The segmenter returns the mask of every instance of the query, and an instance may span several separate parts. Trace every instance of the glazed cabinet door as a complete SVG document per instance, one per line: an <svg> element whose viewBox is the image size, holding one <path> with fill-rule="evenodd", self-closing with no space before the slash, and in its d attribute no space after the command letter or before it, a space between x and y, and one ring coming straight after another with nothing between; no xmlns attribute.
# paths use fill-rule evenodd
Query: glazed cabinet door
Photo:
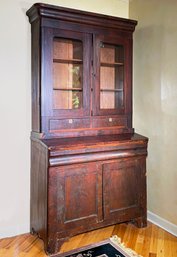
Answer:
<svg viewBox="0 0 177 257"><path fill-rule="evenodd" d="M69 230L71 234L74 233L81 232L91 227L95 224L102 220L102 187L101 183L102 179L102 175L100 165L95 163L90 163L86 164L82 164L63 166L54 168L50 168L49 173L49 196L48 200L49 220L49 230L52 234L53 229L57 231L63 236L67 235Z"/></svg>
<svg viewBox="0 0 177 257"><path fill-rule="evenodd" d="M42 92L42 112L43 116L49 116L61 118L76 118L86 116L88 116L90 112L90 93L91 47L92 38L89 33L66 30L55 28L43 28L42 33L42 83L43 87ZM67 127L66 123L63 128Z"/></svg>
<svg viewBox="0 0 177 257"><path fill-rule="evenodd" d="M104 213L104 219L109 219L116 222L121 222L135 218L141 217L146 215L146 177L145 162L145 158L129 159L124 159L111 163L107 163L103 165L103 191Z"/></svg>
<svg viewBox="0 0 177 257"><path fill-rule="evenodd" d="M93 115L112 115L127 114L131 112L131 80L130 76L131 72L131 51L132 43L131 39L110 35L112 36L105 35L103 34L94 36L94 75L95 75L93 91Z"/></svg>

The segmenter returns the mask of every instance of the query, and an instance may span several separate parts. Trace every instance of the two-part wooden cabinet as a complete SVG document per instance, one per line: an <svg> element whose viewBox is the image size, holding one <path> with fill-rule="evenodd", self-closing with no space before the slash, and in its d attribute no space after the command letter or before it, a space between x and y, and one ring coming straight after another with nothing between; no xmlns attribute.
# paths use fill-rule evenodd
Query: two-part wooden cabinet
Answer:
<svg viewBox="0 0 177 257"><path fill-rule="evenodd" d="M43 4L35 4L27 12L32 27L32 122L31 145L31 232L36 232L44 241L46 251L50 253L57 252L61 244L70 237L77 234L105 226L127 221L132 221L140 227L146 225L146 174L147 138L134 133L132 126L132 35L136 25L136 21L64 8Z"/></svg>

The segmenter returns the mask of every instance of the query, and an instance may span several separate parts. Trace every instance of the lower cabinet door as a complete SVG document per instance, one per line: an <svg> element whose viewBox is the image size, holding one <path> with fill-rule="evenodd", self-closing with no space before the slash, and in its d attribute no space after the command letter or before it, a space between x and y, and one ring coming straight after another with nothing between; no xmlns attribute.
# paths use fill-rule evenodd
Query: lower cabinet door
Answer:
<svg viewBox="0 0 177 257"><path fill-rule="evenodd" d="M110 163L103 164L103 193L104 215L104 219L110 219L116 222L121 222L142 216L146 210L146 183L145 158L130 159L122 159L118 161Z"/></svg>
<svg viewBox="0 0 177 257"><path fill-rule="evenodd" d="M82 232L86 228L91 228L93 223L95 224L102 220L102 187L101 183L102 179L102 174L101 165L94 163L87 163L89 164L68 165L49 169L49 181L48 204L48 224L50 232L56 232L63 236L69 231L74 234L78 231Z"/></svg>

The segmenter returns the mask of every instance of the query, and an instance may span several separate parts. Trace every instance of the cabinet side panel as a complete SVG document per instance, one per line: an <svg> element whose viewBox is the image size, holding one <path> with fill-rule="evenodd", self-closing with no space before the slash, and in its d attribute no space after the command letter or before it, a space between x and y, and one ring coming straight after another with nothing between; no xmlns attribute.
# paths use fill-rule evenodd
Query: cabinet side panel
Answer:
<svg viewBox="0 0 177 257"><path fill-rule="evenodd" d="M32 48L32 92L32 130L36 132L40 132L40 86L40 82L41 78L40 73L41 75L40 68L40 57L41 59L40 52L40 23L38 20L33 23L32 24L31 30L32 34L31 44Z"/></svg>
<svg viewBox="0 0 177 257"><path fill-rule="evenodd" d="M38 234L46 243L47 231L47 154L47 150L43 147L42 147L40 143L32 140L31 143L31 189L30 210L30 229L32 233L38 233Z"/></svg>
<svg viewBox="0 0 177 257"><path fill-rule="evenodd" d="M133 45L133 41L131 37L127 42L126 53L125 60L126 58L126 64L125 62L126 68L126 72L125 76L126 82L125 88L126 92L125 96L126 108L125 112L128 117L128 127L131 128L132 128L132 108L133 104L132 93L132 67Z"/></svg>

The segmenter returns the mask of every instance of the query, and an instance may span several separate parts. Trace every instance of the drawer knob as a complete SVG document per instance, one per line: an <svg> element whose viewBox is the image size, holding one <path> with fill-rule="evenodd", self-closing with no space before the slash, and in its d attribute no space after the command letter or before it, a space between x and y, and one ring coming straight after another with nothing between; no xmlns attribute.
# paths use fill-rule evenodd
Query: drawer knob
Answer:
<svg viewBox="0 0 177 257"><path fill-rule="evenodd" d="M73 123L73 119L69 119L68 123L69 121L69 124L71 124Z"/></svg>
<svg viewBox="0 0 177 257"><path fill-rule="evenodd" d="M109 122L112 122L112 118L109 118Z"/></svg>

